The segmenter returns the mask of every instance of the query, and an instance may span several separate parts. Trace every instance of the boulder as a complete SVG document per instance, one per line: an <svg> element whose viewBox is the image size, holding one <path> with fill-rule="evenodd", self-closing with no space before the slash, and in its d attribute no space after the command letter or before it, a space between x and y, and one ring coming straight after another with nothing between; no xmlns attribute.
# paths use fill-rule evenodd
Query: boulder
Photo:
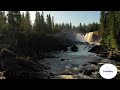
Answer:
<svg viewBox="0 0 120 90"><path fill-rule="evenodd" d="M85 69L84 74L89 76L89 75L93 74L91 73L96 71L94 70L86 70Z"/></svg>
<svg viewBox="0 0 120 90"><path fill-rule="evenodd" d="M15 57L15 56L14 52L9 50L10 49L4 48L1 50L1 57Z"/></svg>
<svg viewBox="0 0 120 90"><path fill-rule="evenodd" d="M101 50L101 46L100 45L96 45L87 52L92 52L99 53Z"/></svg>
<svg viewBox="0 0 120 90"><path fill-rule="evenodd" d="M92 61L88 63L96 65L99 63L96 61Z"/></svg>
<svg viewBox="0 0 120 90"><path fill-rule="evenodd" d="M60 51L63 50L64 52L68 51L68 50L67 46L61 46L63 45L59 46L54 50Z"/></svg>
<svg viewBox="0 0 120 90"><path fill-rule="evenodd" d="M104 54L97 54L97 56L105 58L106 57L108 57Z"/></svg>
<svg viewBox="0 0 120 90"><path fill-rule="evenodd" d="M88 42L84 42L85 46L86 45L90 44Z"/></svg>
<svg viewBox="0 0 120 90"><path fill-rule="evenodd" d="M99 67L97 65L91 64L90 63L81 68L81 71L80 69L79 73L83 73L85 75L89 75L87 76L91 75L93 75L91 74L99 69Z"/></svg>
<svg viewBox="0 0 120 90"><path fill-rule="evenodd" d="M64 52L68 51L68 48L66 46L64 46L60 49L63 50Z"/></svg>
<svg viewBox="0 0 120 90"><path fill-rule="evenodd" d="M65 61L65 59L61 59L61 61Z"/></svg>
<svg viewBox="0 0 120 90"><path fill-rule="evenodd" d="M77 52L79 48L77 46L73 45L71 48L71 51Z"/></svg>

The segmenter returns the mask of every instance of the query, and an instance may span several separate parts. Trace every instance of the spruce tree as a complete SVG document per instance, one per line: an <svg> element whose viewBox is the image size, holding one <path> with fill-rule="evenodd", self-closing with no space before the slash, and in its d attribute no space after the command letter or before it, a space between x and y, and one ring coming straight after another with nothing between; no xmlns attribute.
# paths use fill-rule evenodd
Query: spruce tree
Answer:
<svg viewBox="0 0 120 90"><path fill-rule="evenodd" d="M47 32L50 33L52 32L52 23L50 14L48 15L47 16L47 21L46 19L47 28Z"/></svg>
<svg viewBox="0 0 120 90"><path fill-rule="evenodd" d="M7 29L7 24L6 23L7 19L5 15L5 12L4 11L0 11L0 33L3 34L4 34Z"/></svg>
<svg viewBox="0 0 120 90"><path fill-rule="evenodd" d="M27 31L26 23L26 19L24 15L24 13L22 13L21 20L21 31L23 32Z"/></svg>
<svg viewBox="0 0 120 90"><path fill-rule="evenodd" d="M83 33L86 33L86 27L85 22L83 28Z"/></svg>
<svg viewBox="0 0 120 90"><path fill-rule="evenodd" d="M41 33L45 33L46 29L44 18L44 13L42 11L41 18Z"/></svg>
<svg viewBox="0 0 120 90"><path fill-rule="evenodd" d="M117 36L115 24L116 24L115 21L116 23L115 19L116 19L115 11L110 11L109 14L108 20L109 20L108 24L109 26L109 30L110 44L110 49L113 50L118 50Z"/></svg>
<svg viewBox="0 0 120 90"><path fill-rule="evenodd" d="M7 13L8 17L8 21L9 29L9 43L15 45L17 44L17 39L16 39L20 31L21 27L21 15L20 11L8 11L8 15Z"/></svg>
<svg viewBox="0 0 120 90"><path fill-rule="evenodd" d="M101 37L101 44L104 50L105 50L105 48L109 45L106 45L106 40L107 36L106 32L107 32L106 26L107 22L106 24L107 19L106 21L107 18L106 17L105 11L101 11L100 16L100 28L99 33ZM108 44L109 42L109 37L108 39Z"/></svg>
<svg viewBox="0 0 120 90"><path fill-rule="evenodd" d="M30 33L30 32L32 28L30 17L30 15L29 11L26 11L25 20L26 18L26 28L28 33Z"/></svg>
<svg viewBox="0 0 120 90"><path fill-rule="evenodd" d="M36 11L35 17L34 26L33 25L34 30L40 32L40 13Z"/></svg>
<svg viewBox="0 0 120 90"><path fill-rule="evenodd" d="M54 32L54 19L52 15L52 32Z"/></svg>

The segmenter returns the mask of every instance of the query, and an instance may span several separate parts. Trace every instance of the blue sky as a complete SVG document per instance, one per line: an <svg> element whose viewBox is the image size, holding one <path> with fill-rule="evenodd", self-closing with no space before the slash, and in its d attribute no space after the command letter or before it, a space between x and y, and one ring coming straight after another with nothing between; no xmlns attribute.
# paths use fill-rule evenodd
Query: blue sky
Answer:
<svg viewBox="0 0 120 90"><path fill-rule="evenodd" d="M94 22L98 22L99 24L100 15L100 11L43 11L44 13L44 16L46 20L46 15L49 14L54 17L54 22L57 23L63 23L61 22L67 23L72 22L72 25L78 26L81 21L82 24L86 23L84 24L88 24ZM30 11L31 19L33 24L35 17L35 11ZM42 11L38 11L41 13ZM22 12L24 12L23 10Z"/></svg>

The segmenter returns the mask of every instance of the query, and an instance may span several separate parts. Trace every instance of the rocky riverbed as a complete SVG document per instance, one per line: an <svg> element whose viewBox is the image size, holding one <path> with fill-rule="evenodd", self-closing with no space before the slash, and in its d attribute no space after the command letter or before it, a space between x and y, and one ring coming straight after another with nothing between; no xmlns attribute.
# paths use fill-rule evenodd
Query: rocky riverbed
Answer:
<svg viewBox="0 0 120 90"><path fill-rule="evenodd" d="M2 62L0 67L2 67L0 73L0 79L7 79L5 78L12 79L104 79L100 76L99 71L99 69L102 65L106 63L110 63L116 66L118 70L117 70L118 72L115 78L113 79L120 79L120 62L117 62L113 60L106 59L102 57L100 57L96 54L95 53L87 52L95 45L90 45L80 44L76 46L80 49L78 49L77 52L71 51L71 47L68 47L68 51L56 51L48 53L43 53L42 58L21 57L18 57L9 51L5 50L3 50L8 52L1 56L0 55L1 59L0 61ZM2 50L1 54L4 54ZM2 57L4 56L8 56L6 57ZM11 57L7 58L9 56Z"/></svg>
<svg viewBox="0 0 120 90"><path fill-rule="evenodd" d="M120 63L113 60L106 59L98 56L94 53L91 53L87 51L92 47L94 46L92 45L78 45L79 49L78 52L73 52L68 50L67 52L53 52L48 54L49 56L49 58L44 58L44 59L40 61L40 63L48 67L50 67L45 70L48 74L50 79L104 79L100 76L99 71L99 69L102 65L106 63L110 63L116 66L118 70L118 72L115 78L113 79L119 79L120 77ZM51 55L51 59L50 57Z"/></svg>

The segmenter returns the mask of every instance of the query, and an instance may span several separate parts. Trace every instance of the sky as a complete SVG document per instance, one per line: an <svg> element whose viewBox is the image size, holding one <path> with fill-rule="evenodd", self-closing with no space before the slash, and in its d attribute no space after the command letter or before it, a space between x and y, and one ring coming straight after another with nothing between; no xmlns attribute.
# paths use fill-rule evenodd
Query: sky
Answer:
<svg viewBox="0 0 120 90"><path fill-rule="evenodd" d="M78 26L80 23L80 21L83 25L85 22L86 25L90 23L97 22L99 23L100 21L100 11L44 11L43 10L44 14L45 20L48 13L49 14L54 17L54 22L57 23L62 23L62 22L66 23L70 23L71 21L72 25ZM35 16L35 12L37 11L30 11L30 13L32 24L34 22ZM21 13L24 12L26 11L21 11ZM38 11L41 13L43 11Z"/></svg>

